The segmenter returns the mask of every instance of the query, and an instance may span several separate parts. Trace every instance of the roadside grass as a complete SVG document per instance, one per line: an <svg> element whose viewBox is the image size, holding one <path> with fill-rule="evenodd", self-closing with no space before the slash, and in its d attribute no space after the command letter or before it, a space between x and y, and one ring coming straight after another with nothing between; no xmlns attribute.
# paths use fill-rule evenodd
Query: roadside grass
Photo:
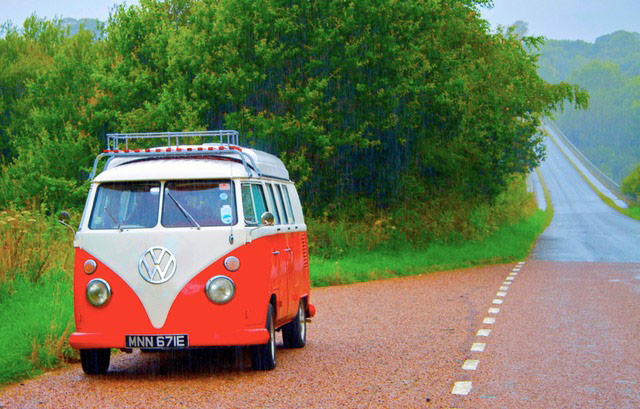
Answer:
<svg viewBox="0 0 640 409"><path fill-rule="evenodd" d="M61 269L52 269L35 282L23 277L17 277L13 280L0 285L0 384L6 383L34 376L47 370L60 366L63 360L72 359L76 355L68 343L68 336L73 330L73 303L71 278L67 272Z"/></svg>
<svg viewBox="0 0 640 409"><path fill-rule="evenodd" d="M626 215L636 220L640 221L640 206L633 206L635 207L630 207L626 209L622 209L621 211Z"/></svg>
<svg viewBox="0 0 640 409"><path fill-rule="evenodd" d="M414 275L437 271L491 264L504 263L525 259L529 253L535 240L544 230L550 221L552 213L538 210L531 216L514 224L504 226L484 240L471 241L458 244L433 244L423 249L403 249L394 251L384 250L350 255L334 260L311 257L310 272L312 286L318 287L353 283L378 279Z"/></svg>
<svg viewBox="0 0 640 409"><path fill-rule="evenodd" d="M71 269L72 263L72 246L73 234L56 223L54 218L43 209L31 210L6 209L0 212L0 385L30 377L61 365L66 360L75 359L75 353L68 344L68 336L73 330L73 306Z"/></svg>

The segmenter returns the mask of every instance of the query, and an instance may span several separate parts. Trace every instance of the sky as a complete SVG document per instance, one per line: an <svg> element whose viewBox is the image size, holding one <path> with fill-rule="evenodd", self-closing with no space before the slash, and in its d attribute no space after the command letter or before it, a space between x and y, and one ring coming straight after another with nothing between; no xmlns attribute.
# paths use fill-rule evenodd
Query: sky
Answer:
<svg viewBox="0 0 640 409"><path fill-rule="evenodd" d="M14 25L18 26L22 26L23 21L34 12L40 17L52 18L57 17L64 18L69 17L78 19L81 18L97 18L102 21L106 21L109 15L109 11L114 4L120 4L125 2L125 0L0 0L0 22L11 20ZM138 4L138 0L126 0L126 4Z"/></svg>
<svg viewBox="0 0 640 409"><path fill-rule="evenodd" d="M600 36L620 30L640 32L640 0L494 0L494 8L490 10L483 9L483 17L493 24L494 29L497 25L509 26L519 19L528 23L530 35L546 36L551 39L580 39L591 42ZM114 3L123 3L124 0L0 0L0 23L10 19L15 25L21 26L23 21L35 11L38 16L50 18L56 17L97 18L106 22L110 9ZM139 0L125 0L128 4L137 4Z"/></svg>
<svg viewBox="0 0 640 409"><path fill-rule="evenodd" d="M640 32L640 0L493 0L494 8L490 10L483 9L482 16L491 23L494 28L499 24L505 26L511 25L518 20L527 21L529 29L529 35L544 36L550 39L586 40L593 43L597 37L621 30Z"/></svg>

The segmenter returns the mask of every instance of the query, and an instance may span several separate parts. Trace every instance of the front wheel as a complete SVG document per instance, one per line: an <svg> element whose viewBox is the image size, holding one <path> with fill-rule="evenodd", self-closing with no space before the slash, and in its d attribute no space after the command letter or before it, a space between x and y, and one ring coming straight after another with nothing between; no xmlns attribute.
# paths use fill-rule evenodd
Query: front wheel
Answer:
<svg viewBox="0 0 640 409"><path fill-rule="evenodd" d="M81 365L84 372L89 375L94 375L105 374L109 368L111 351L108 347L107 349L80 349Z"/></svg>
<svg viewBox="0 0 640 409"><path fill-rule="evenodd" d="M251 346L251 358L252 368L255 370L271 370L275 368L276 364L276 351L275 338L274 317L273 319L274 312L273 305L270 303L268 307L266 324L266 328L269 333L269 339L266 344Z"/></svg>
<svg viewBox="0 0 640 409"><path fill-rule="evenodd" d="M305 346L306 342L306 315L304 305L304 301L300 300L297 313L293 321L282 327L283 335L283 343L286 348L301 348Z"/></svg>

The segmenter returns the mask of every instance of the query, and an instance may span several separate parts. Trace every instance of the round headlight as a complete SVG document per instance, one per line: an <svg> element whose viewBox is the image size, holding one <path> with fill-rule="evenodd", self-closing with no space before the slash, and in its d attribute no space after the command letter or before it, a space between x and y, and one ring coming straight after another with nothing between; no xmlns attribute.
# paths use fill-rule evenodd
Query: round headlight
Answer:
<svg viewBox="0 0 640 409"><path fill-rule="evenodd" d="M93 259L90 259L86 260L83 266L83 269L86 274L91 274L95 272L96 271L97 265L96 261L92 260Z"/></svg>
<svg viewBox="0 0 640 409"><path fill-rule="evenodd" d="M99 279L94 279L89 282L86 289L86 295L88 302L94 306L102 306L110 299L111 295L111 289L109 285L105 280Z"/></svg>
<svg viewBox="0 0 640 409"><path fill-rule="evenodd" d="M210 301L217 304L223 304L229 302L233 297L235 293L235 286L232 280L225 276L215 276L208 281L205 287L205 292Z"/></svg>
<svg viewBox="0 0 640 409"><path fill-rule="evenodd" d="M234 272L238 270L240 266L240 262L238 258L234 256L228 256L224 261L224 265L226 269L232 272Z"/></svg>

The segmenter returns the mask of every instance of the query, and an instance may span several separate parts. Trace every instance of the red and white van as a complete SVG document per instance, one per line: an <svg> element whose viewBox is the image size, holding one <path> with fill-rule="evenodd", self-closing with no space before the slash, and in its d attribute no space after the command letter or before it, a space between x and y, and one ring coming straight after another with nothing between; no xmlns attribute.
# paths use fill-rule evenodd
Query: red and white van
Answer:
<svg viewBox="0 0 640 409"><path fill-rule="evenodd" d="M282 161L271 154L238 146L238 134L234 130L184 133L108 134L108 149L96 158L89 195L75 240L74 295L76 331L70 337L71 346L80 350L82 367L86 374L106 373L109 365L110 349L168 349L211 346L251 345L252 368L260 370L274 369L276 362L275 331L281 328L285 347L302 348L306 341L306 322L316 311L309 298L309 266L306 227L298 194ZM219 143L181 144L181 140L199 138L219 137ZM167 146L135 149L129 145L157 144L158 138L166 140ZM107 158L103 171L94 178L100 158Z"/></svg>

